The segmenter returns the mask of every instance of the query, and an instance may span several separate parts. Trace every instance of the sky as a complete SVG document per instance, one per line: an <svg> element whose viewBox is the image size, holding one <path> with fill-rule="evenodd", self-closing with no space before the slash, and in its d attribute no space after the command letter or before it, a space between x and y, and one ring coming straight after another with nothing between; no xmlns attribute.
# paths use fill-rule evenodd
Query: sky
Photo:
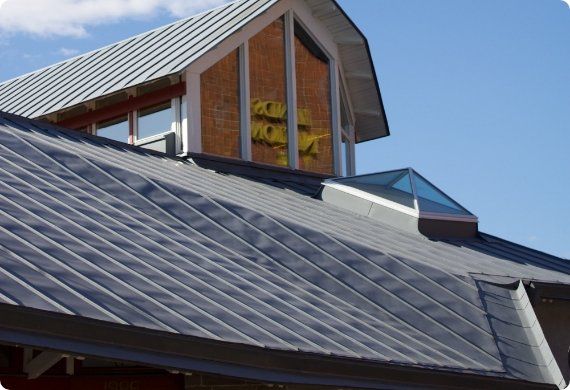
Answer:
<svg viewBox="0 0 570 390"><path fill-rule="evenodd" d="M357 145L357 172L367 173L411 166L479 217L481 230L565 258L570 257L570 8L562 0L339 0L340 4L369 40L392 136ZM0 82L168 23L179 18L222 4L222 0L0 0Z"/></svg>

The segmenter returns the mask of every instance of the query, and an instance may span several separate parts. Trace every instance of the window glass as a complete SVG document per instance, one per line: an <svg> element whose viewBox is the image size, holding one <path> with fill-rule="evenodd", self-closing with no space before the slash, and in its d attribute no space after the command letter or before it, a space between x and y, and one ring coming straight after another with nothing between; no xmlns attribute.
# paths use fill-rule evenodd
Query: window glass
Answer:
<svg viewBox="0 0 570 390"><path fill-rule="evenodd" d="M178 138L180 141L180 151L184 151L184 139L183 135L186 130L188 125L187 120L187 101L186 94L179 99L180 101L180 124L179 129L180 133Z"/></svg>
<svg viewBox="0 0 570 390"><path fill-rule="evenodd" d="M344 99L341 93L340 106L340 112L341 126L344 131L348 132L350 127L350 123L349 119L347 106Z"/></svg>
<svg viewBox="0 0 570 390"><path fill-rule="evenodd" d="M330 174L334 174L333 157L331 111L330 94L331 96L329 61L325 54L300 26L295 24L295 59L296 77L298 130L299 164L300 169L315 172Z"/></svg>
<svg viewBox="0 0 570 390"><path fill-rule="evenodd" d="M125 115L118 118L108 121L102 122L97 125L97 135L103 137L111 139L122 142L129 143L129 128L128 117L129 116Z"/></svg>
<svg viewBox="0 0 570 390"><path fill-rule="evenodd" d="M240 102L239 51L235 50L204 72L201 76L201 107L202 147L203 152L223 156L240 158Z"/></svg>
<svg viewBox="0 0 570 390"><path fill-rule="evenodd" d="M338 182L343 184L389 200L414 209L414 198L412 190L411 180L408 169L403 170L393 171L375 174L365 175L343 179L339 179Z"/></svg>
<svg viewBox="0 0 570 390"><path fill-rule="evenodd" d="M251 109L252 157L253 161L283 166L288 166L287 103L284 31L284 21L281 17L249 40L249 48L250 88Z"/></svg>
<svg viewBox="0 0 570 390"><path fill-rule="evenodd" d="M172 113L171 102L169 101L156 106L151 107L140 110L138 112L137 140L158 134L171 131L172 122L173 118Z"/></svg>
<svg viewBox="0 0 570 390"><path fill-rule="evenodd" d="M469 215L469 213L450 198L418 174L416 172L415 177L415 183L418 199L419 206L420 210L430 212L439 213L456 214Z"/></svg>
<svg viewBox="0 0 570 390"><path fill-rule="evenodd" d="M341 175L346 177L349 173L349 163L350 165L349 158L350 154L349 150L350 146L348 139L343 137L342 141L341 150L341 168L342 170Z"/></svg>

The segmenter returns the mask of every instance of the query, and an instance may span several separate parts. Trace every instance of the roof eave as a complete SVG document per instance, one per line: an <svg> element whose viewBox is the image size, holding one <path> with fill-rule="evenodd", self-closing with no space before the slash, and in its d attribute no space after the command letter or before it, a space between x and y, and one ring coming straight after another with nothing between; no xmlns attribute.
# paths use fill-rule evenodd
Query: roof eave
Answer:
<svg viewBox="0 0 570 390"><path fill-rule="evenodd" d="M381 110L381 116L383 128L377 130L378 134L374 136L356 136L356 143L364 142L386 137L391 135L388 121L382 96L379 84L376 70L372 56L370 46L367 38L360 29L346 13L336 0L331 0L343 16L355 30L363 39L363 43L369 59L372 75Z"/></svg>
<svg viewBox="0 0 570 390"><path fill-rule="evenodd" d="M119 325L97 320L4 304L0 304L0 339L1 343L65 352L74 355L130 362L161 368L186 372L196 371L274 383L351 387L356 388L396 388L420 385L424 388L443 387L479 388L499 386L504 389L555 389L553 385L504 378L502 373L485 372L479 373L446 370L438 367L417 367L291 351L281 351L175 334L125 325Z"/></svg>

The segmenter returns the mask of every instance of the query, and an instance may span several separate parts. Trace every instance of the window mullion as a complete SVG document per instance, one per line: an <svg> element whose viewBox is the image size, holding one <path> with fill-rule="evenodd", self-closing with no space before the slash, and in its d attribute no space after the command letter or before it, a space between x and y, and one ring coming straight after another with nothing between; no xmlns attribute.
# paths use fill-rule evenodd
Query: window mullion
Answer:
<svg viewBox="0 0 570 390"><path fill-rule="evenodd" d="M285 39L286 61L287 98L287 114L289 166L294 169L298 169L299 165L298 140L298 136L297 99L296 80L294 34L294 18L293 11L290 10L285 13Z"/></svg>
<svg viewBox="0 0 570 390"><path fill-rule="evenodd" d="M337 64L335 58L330 58L330 72L331 112L332 116L331 120L332 128L333 159L334 171L336 175L341 175L342 171L342 149L342 136L341 123L339 115L341 109L340 104L338 72Z"/></svg>
<svg viewBox="0 0 570 390"><path fill-rule="evenodd" d="M252 159L251 116L250 82L249 79L249 44L247 40L239 47L239 61L240 83L240 129L241 151L241 158L247 161L251 161Z"/></svg>

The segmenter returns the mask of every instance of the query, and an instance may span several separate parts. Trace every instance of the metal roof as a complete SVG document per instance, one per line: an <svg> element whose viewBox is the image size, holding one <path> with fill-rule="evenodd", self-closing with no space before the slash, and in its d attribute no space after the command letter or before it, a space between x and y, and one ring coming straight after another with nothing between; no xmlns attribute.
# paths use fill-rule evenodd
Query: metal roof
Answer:
<svg viewBox="0 0 570 390"><path fill-rule="evenodd" d="M166 76L180 73L197 59L265 11L280 0L240 0L215 9L168 25L8 81L0 84L0 110L31 118L35 118ZM334 39L339 41L342 62L347 76L347 89L352 101L356 117L357 142L364 141L388 135L388 127L373 65L365 38L332 0L307 0L307 4L321 14L315 14L331 32ZM346 38L358 42L345 42ZM354 79L349 75L360 75Z"/></svg>
<svg viewBox="0 0 570 390"><path fill-rule="evenodd" d="M499 340L524 325L520 319L500 328L489 322L489 309L479 296L485 292L476 274L488 273L518 280L522 278L570 284L570 266L566 261L502 241L433 242L343 210L284 187L203 169L191 163L116 142L65 130L7 114L0 114L0 275L0 301L5 305L45 310L83 318L256 347L270 351L286 351L412 367L518 379L532 382L558 384L555 369L547 365L549 349L535 348L530 339L516 351L504 351ZM507 292L513 289L507 285L498 288Z"/></svg>

